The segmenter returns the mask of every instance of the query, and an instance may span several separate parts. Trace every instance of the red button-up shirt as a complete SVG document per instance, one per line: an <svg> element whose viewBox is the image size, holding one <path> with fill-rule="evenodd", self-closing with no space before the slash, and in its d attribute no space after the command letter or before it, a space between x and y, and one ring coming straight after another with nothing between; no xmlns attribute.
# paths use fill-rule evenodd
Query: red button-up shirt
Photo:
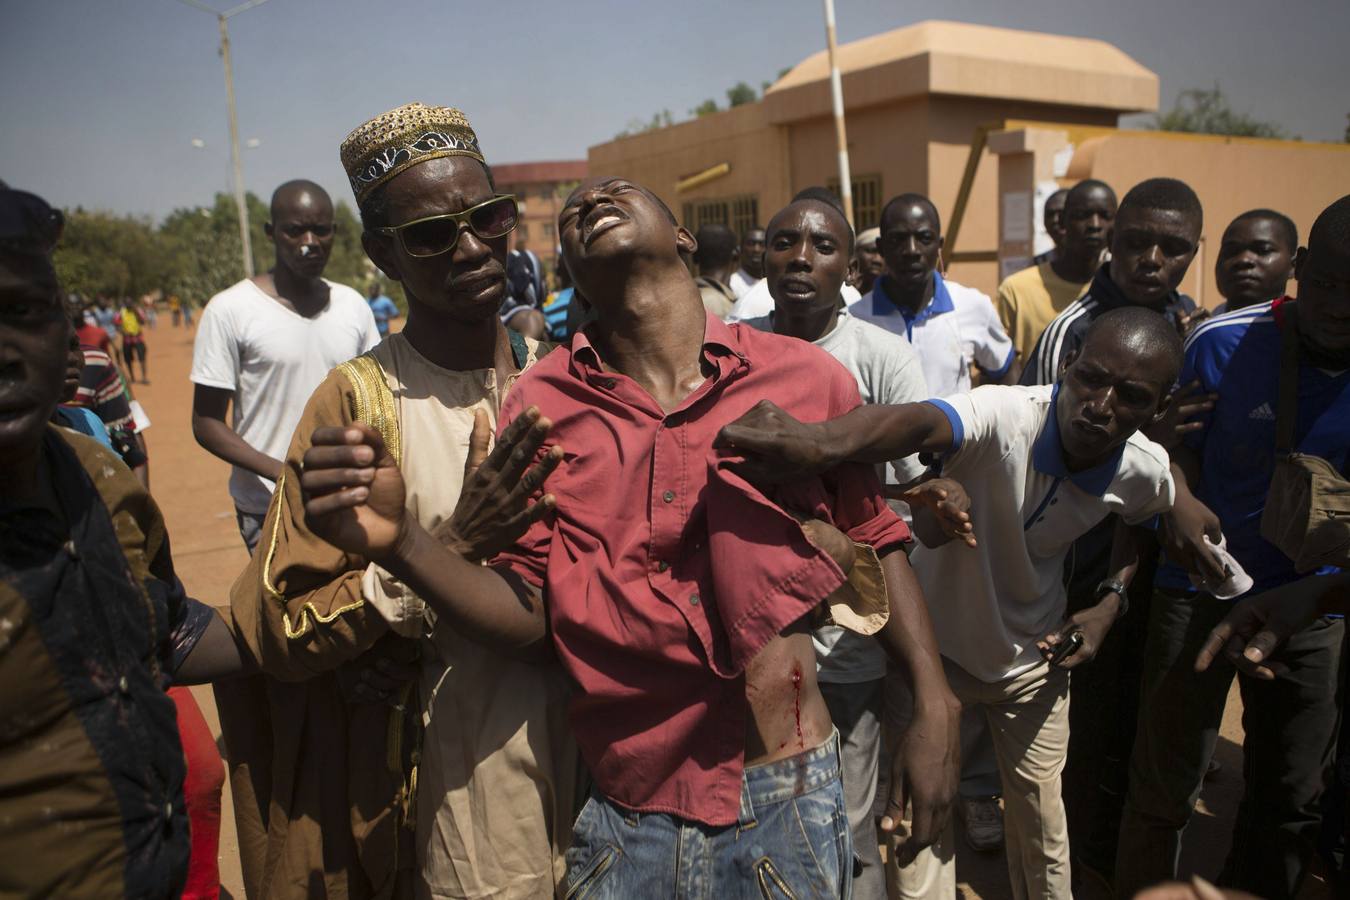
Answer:
<svg viewBox="0 0 1350 900"><path fill-rule="evenodd" d="M809 343L708 317L702 352L712 374L670 414L630 378L604 369L585 331L538 363L515 383L498 420L505 424L533 404L555 423L550 438L563 446L565 458L546 486L558 499L557 509L496 560L543 590L557 653L577 686L570 717L580 747L600 790L618 804L635 810L666 812L719 827L737 821L747 717L744 666L783 627L798 619L841 584L844 576L830 558L807 541L796 522L767 497L724 471L725 453L711 449L719 429L767 398L805 422L834 418L861 404L855 381L831 356ZM887 506L872 467L848 465L774 497L827 517L854 539L885 551L909 539L908 529Z"/></svg>

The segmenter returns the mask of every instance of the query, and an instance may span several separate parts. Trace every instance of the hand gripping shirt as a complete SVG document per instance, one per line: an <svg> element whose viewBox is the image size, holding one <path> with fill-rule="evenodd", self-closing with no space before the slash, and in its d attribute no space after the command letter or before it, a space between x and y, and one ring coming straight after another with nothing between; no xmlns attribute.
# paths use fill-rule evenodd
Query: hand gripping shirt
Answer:
<svg viewBox="0 0 1350 900"><path fill-rule="evenodd" d="M631 378L605 370L585 330L519 378L498 419L505 423L533 404L554 422L549 440L564 447L565 458L546 484L558 507L495 561L543 590L557 655L577 686L571 705L571 726L600 791L629 809L669 813L718 827L738 821L746 727L745 664L786 626L802 617L845 580L835 563L806 540L797 522L767 497L726 471L727 454L711 448L718 431L766 398L805 422L834 418L859 405L857 385L847 371L817 346L706 317L702 355L710 376L669 414ZM909 539L908 529L886 504L873 468L847 464L789 492L806 498L807 514L826 514L841 531L884 554Z"/></svg>

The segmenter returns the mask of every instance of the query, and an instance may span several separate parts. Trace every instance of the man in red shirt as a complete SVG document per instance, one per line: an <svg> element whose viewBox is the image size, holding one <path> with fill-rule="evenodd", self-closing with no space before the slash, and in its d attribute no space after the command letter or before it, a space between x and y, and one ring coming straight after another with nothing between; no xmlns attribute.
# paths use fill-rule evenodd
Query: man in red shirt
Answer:
<svg viewBox="0 0 1350 900"><path fill-rule="evenodd" d="M559 232L567 266L598 319L522 377L502 407L501 421L543 410L562 463L549 480L548 512L489 567L471 565L405 515L403 477L376 432L362 427L319 429L303 462L307 520L314 532L340 548L379 562L466 635L518 655L554 650L576 685L570 721L597 788L575 823L564 890L601 897L652 895L759 897L764 890L809 897L847 896L853 865L836 736L815 680L810 613L846 581L844 572L783 508L825 521L880 555L890 621L876 635L915 686L916 717L893 757L892 792L881 828L892 832L908 811L913 826L899 853L903 864L940 833L958 777L958 706L946 683L921 594L902 548L909 532L887 506L872 468L849 464L768 496L736 475L737 458L712 447L718 430L766 398L809 420L828 419L861 404L855 382L844 368L812 344L721 322L708 314L679 254L695 250L695 241L653 194L624 180L601 179L574 190L559 218ZM520 490L538 488L527 475Z"/></svg>

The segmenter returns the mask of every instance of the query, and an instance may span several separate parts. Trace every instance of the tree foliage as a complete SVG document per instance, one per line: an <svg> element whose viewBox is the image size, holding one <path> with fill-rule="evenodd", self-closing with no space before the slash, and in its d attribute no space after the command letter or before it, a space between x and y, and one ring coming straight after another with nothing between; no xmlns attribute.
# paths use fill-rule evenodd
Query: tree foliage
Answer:
<svg viewBox="0 0 1350 900"><path fill-rule="evenodd" d="M744 81L740 81L726 92L729 107L733 107L754 102L759 99L759 95L755 89Z"/></svg>
<svg viewBox="0 0 1350 900"><path fill-rule="evenodd" d="M1158 130L1251 137L1282 138L1287 135L1278 124L1256 119L1246 114L1232 110L1225 95L1217 85L1212 89L1193 89L1182 91L1171 111L1154 116L1153 127Z"/></svg>
<svg viewBox="0 0 1350 900"><path fill-rule="evenodd" d="M159 293L175 295L198 306L243 277L237 209L232 195L217 193L211 205L176 209L156 227L149 219L76 209L66 211L66 228L53 257L62 289L85 296L136 297ZM324 277L364 292L377 271L370 264L361 245L360 221L346 201L337 203L335 210L336 231ZM268 205L251 193L246 195L250 227L250 238L255 271L266 271L274 265L273 249L264 227L269 218ZM403 291L381 279L383 289L403 308Z"/></svg>

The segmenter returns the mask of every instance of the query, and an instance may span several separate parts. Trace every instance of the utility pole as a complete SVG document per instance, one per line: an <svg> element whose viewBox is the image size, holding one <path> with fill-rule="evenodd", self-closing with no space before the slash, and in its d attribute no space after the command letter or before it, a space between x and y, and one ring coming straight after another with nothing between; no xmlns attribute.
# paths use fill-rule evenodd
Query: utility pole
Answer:
<svg viewBox="0 0 1350 900"><path fill-rule="evenodd" d="M836 59L836 24L833 0L823 0L824 6L832 101L836 134L841 198L846 218L850 226L854 226L854 216L850 168L845 125L841 78Z"/></svg>
<svg viewBox="0 0 1350 900"><path fill-rule="evenodd" d="M233 175L233 185L240 230L242 261L245 277L252 277L254 273L249 220L244 187L241 155L227 21L231 17L262 4L267 0L250 0L224 12L219 12L196 0L179 0L184 4L217 16L220 38L220 52L223 62L226 89Z"/></svg>

